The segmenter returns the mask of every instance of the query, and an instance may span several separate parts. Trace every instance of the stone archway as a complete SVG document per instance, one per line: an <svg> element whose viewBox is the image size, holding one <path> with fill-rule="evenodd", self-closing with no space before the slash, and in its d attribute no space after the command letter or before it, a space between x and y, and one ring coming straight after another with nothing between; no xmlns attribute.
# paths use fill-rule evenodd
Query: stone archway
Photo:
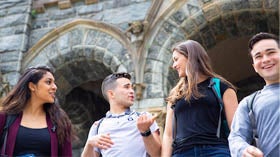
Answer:
<svg viewBox="0 0 280 157"><path fill-rule="evenodd" d="M210 56L214 60L213 65L216 72L222 75L235 84L243 84L241 88L247 88L244 83L239 83L247 79L259 81L259 79L251 79L257 76L251 67L249 58L247 56L247 42L249 37L258 32L262 31L271 32L277 34L279 33L278 5L278 1L273 0L269 1L264 1L260 0L256 1L213 1L209 0L205 1L194 1L186 0L184 1L176 1L170 5L165 9L153 24L153 28L146 42L147 47L149 48L145 55L145 72L144 77L149 79L147 83L149 89L147 94L164 98L177 81L178 77L176 73L170 68L171 64L171 47L177 42L189 39L195 40L201 43L207 50ZM260 82L252 82L257 84ZM250 91L255 90L251 88ZM234 51L239 50L239 52Z"/></svg>
<svg viewBox="0 0 280 157"><path fill-rule="evenodd" d="M79 140L73 143L73 147L74 153L78 156L85 143L89 129L93 122L103 116L109 108L109 104L104 100L100 90L100 86L103 79L108 75L113 72L125 71L131 73L134 79L133 69L132 52L133 52L129 46L127 38L121 34L119 30L107 24L86 20L77 20L56 29L50 32L29 50L23 58L22 63L22 70L28 67L38 65L47 65L53 68L57 86L58 86L57 96L63 109L66 111L74 125L78 134Z"/></svg>

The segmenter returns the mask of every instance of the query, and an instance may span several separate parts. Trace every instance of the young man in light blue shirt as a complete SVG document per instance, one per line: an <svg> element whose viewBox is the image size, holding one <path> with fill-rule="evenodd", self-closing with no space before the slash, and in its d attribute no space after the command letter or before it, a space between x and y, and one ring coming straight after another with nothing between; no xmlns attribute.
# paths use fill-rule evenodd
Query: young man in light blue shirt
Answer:
<svg viewBox="0 0 280 157"><path fill-rule="evenodd" d="M271 157L280 157L280 96L280 73L279 62L280 58L279 39L277 36L267 33L259 33L252 37L249 42L249 46L250 54L253 60L253 66L255 70L264 80L266 84L255 96L252 106L252 110L254 114L256 132L258 136L258 143L257 147L251 145L253 138L253 130L252 123L249 117L249 100L251 96L246 97L240 102L232 123L231 130L229 137L229 144L232 157L264 157L262 156Z"/></svg>

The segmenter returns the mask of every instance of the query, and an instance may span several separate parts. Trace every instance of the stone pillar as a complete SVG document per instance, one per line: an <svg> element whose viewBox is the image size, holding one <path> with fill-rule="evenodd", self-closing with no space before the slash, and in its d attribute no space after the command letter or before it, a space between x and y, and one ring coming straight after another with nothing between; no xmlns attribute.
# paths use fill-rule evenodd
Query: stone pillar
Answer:
<svg viewBox="0 0 280 157"><path fill-rule="evenodd" d="M0 1L0 60L0 69L2 73L2 77L7 80L10 86L15 85L18 79L20 70L22 57L24 52L26 52L28 48L28 44L31 21L31 10L32 0L14 0L12 1Z"/></svg>

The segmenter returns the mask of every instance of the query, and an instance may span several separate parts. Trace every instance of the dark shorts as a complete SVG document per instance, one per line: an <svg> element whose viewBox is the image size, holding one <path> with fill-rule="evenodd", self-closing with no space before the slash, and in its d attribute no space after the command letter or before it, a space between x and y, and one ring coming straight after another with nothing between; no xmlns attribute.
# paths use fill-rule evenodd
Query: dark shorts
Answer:
<svg viewBox="0 0 280 157"><path fill-rule="evenodd" d="M227 145L197 145L192 148L180 153L174 154L173 153L172 157L230 157L230 153L229 148Z"/></svg>

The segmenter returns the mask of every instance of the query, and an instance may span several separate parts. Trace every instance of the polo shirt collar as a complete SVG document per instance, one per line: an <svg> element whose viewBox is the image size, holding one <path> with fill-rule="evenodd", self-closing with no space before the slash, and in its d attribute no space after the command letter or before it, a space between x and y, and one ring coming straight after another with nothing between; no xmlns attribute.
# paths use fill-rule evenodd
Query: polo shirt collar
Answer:
<svg viewBox="0 0 280 157"><path fill-rule="evenodd" d="M106 113L106 118L118 118L126 115L130 115L131 111L132 112L130 108L129 108L125 110L126 111L120 114L114 114L109 111Z"/></svg>

